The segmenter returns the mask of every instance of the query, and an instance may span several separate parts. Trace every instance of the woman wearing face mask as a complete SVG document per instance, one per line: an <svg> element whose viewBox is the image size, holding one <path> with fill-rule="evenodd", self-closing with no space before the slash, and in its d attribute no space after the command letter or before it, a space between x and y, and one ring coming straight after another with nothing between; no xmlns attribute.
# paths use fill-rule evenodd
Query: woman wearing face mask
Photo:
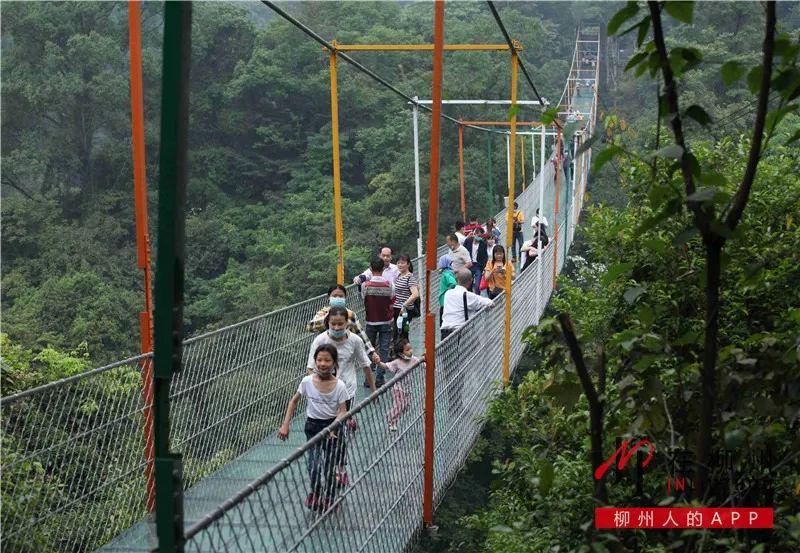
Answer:
<svg viewBox="0 0 800 553"><path fill-rule="evenodd" d="M346 288L339 283L330 287L328 291L328 297L329 305L320 309L306 326L306 331L316 333L320 333L327 329L325 322L331 307L337 306L345 308L346 300ZM357 315L354 311L347 309L347 329L361 338L364 343L367 353L373 363L379 362L380 358L361 325Z"/></svg>
<svg viewBox="0 0 800 553"><path fill-rule="evenodd" d="M399 376L420 363L420 359L413 355L413 349L411 343L406 339L400 339L396 345L396 351L399 351L398 357L388 363L382 364L385 370L398 375ZM393 385L392 392L394 402L388 413L388 427L389 431L393 432L397 431L397 423L400 417L409 405L409 397L400 383ZM424 367L424 363L420 364Z"/></svg>
<svg viewBox="0 0 800 553"><path fill-rule="evenodd" d="M347 389L343 381L335 376L338 358L338 351L332 344L321 344L313 352L314 366L313 373L302 379L296 392L289 402L283 422L278 433L280 440L287 440L290 430L290 424L301 397L307 397L305 435L308 440L345 416L347 411ZM306 506L313 510L325 511L333 502L336 486L334 473L339 459L343 454L344 442L340 437L338 429L333 431L324 439L319 441L308 453L308 468L311 486L311 490L305 502Z"/></svg>
<svg viewBox="0 0 800 553"><path fill-rule="evenodd" d="M320 334L314 339L311 345L307 363L307 368L310 374L315 370L316 365L314 354L319 347L326 344L334 346L338 353L337 377L344 382L347 390L346 408L350 409L356 394L357 374L359 370L363 370L368 386L373 393L376 389L374 377L366 352L363 341L348 330L348 310L340 306L330 307L327 317L327 331ZM336 475L336 479L340 486L347 485L348 477L344 469L345 461L343 454ZM356 426L355 419L350 418L347 425L350 430L354 430ZM346 441L346 433L340 438Z"/></svg>

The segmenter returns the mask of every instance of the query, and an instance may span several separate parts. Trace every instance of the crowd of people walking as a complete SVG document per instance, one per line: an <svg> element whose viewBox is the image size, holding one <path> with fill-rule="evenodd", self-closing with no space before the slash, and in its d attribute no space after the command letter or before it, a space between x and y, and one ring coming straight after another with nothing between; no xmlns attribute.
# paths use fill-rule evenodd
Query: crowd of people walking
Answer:
<svg viewBox="0 0 800 553"><path fill-rule="evenodd" d="M356 431L357 423L352 416L345 425L339 424L353 404L357 390L359 374L364 374L363 386L374 392L386 383L388 374L397 377L424 364L424 355L418 358L409 339L409 327L412 320L421 316L420 285L409 255L402 254L394 258L392 249L385 245L372 257L368 268L353 279L363 299L365 318L363 325L356 312L347 307L347 289L339 284L331 286L327 293L328 304L319 310L306 325L306 331L317 334L311 343L306 366L307 372L289 402L278 435L281 440L287 439L294 414L302 398L306 399L305 435L308 440L329 427L335 428L323 439L318 440L308 453L308 467L311 489L305 503L311 510L326 510L332 504L337 490L348 485L349 479L346 468L348 434ZM454 232L447 236L448 253L439 257L439 326L442 341L455 333L480 311L494 306L494 299L507 289L509 272L512 281L516 276L515 262L520 259L520 271L525 270L547 245L547 220L537 212L531 221L533 232L531 240L524 240L524 216L515 202L512 254L510 262L504 247L499 243L501 234L492 218L482 224L475 217L467 224L457 221ZM410 391L399 382L391 388L392 403L387 413L386 429L395 433L404 412L410 404ZM460 409L459 387L451 386L448 394L450 410Z"/></svg>

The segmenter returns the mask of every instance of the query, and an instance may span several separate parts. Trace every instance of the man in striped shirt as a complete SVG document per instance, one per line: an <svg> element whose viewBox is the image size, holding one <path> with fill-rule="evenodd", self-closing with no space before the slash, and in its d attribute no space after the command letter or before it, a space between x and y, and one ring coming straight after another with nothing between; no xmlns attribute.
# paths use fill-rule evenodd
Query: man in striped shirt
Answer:
<svg viewBox="0 0 800 553"><path fill-rule="evenodd" d="M366 315L366 332L370 342L376 346L379 356L383 361L389 358L389 348L392 334L394 291L393 284L383 276L384 270L384 260L379 257L374 257L371 261L370 266L371 278L362 282L361 287ZM376 387L382 386L384 382L384 370L379 364L373 364L373 368L376 372Z"/></svg>

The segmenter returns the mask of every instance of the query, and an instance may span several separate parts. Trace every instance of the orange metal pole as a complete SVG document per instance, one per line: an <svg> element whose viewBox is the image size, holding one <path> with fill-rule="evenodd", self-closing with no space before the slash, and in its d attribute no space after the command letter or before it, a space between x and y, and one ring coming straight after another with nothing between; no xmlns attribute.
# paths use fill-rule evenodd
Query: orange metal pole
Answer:
<svg viewBox="0 0 800 553"><path fill-rule="evenodd" d="M459 139L458 153L459 159L460 196L460 202L462 218L463 222L467 223L466 214L465 185L464 178L463 142L463 125L459 125L458 129Z"/></svg>
<svg viewBox="0 0 800 553"><path fill-rule="evenodd" d="M525 168L525 137L523 134L520 138L520 157L521 165L522 187L522 191L524 192L526 187Z"/></svg>
<svg viewBox="0 0 800 553"><path fill-rule="evenodd" d="M559 126L557 131L556 154L556 162L557 164L555 173L556 179L555 205L554 210L554 256L552 278L552 289L556 288L557 269L558 259L558 238L559 228L558 223L560 188L560 180L561 164L562 160L561 155L561 146L562 138L561 129Z"/></svg>
<svg viewBox="0 0 800 553"><path fill-rule="evenodd" d="M145 149L141 39L141 3L137 0L130 0L129 5L130 92L131 97L132 150L133 156L135 216L136 224L137 266L143 271L144 309L139 315L141 350L142 354L152 352L152 279L148 225L146 170L145 163ZM148 359L142 362L141 367L144 424L146 496L147 512L152 512L155 505L153 419L152 415L153 393L152 361Z"/></svg>
<svg viewBox="0 0 800 553"><path fill-rule="evenodd" d="M330 52L329 63L331 115L332 141L333 200L334 208L335 236L337 248L337 284L344 285L344 258L343 235L343 223L341 201L340 151L339 132L338 101L337 66L337 54L335 50ZM332 45L337 46L334 40Z"/></svg>
<svg viewBox="0 0 800 553"><path fill-rule="evenodd" d="M434 314L430 311L431 285L431 277L436 268L438 222L440 146L442 86L444 0L437 0L435 4L432 91L431 147L430 162L428 228L426 249L425 324L425 349L426 355L424 439L423 524L429 527L433 519L434 428L434 397L436 353L435 348L435 325Z"/></svg>

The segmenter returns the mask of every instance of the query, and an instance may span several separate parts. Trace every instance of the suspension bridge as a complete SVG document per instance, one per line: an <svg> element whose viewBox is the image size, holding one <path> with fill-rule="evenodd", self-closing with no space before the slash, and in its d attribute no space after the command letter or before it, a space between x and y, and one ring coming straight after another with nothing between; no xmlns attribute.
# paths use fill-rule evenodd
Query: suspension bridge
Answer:
<svg viewBox="0 0 800 553"><path fill-rule="evenodd" d="M21 454L2 458L4 474L25 474L24 481L10 482L11 494L27 494L11 524L4 511L2 545L10 551L381 551L403 551L413 546L465 461L482 427L481 416L523 356L522 333L542 317L573 240L587 187L598 98L599 31L585 28L577 33L570 70L554 122L519 122L512 108L509 122L461 121L441 114L441 53L456 46L443 44L440 6L438 2L434 44L406 48L434 52L433 97L428 101L405 95L344 53L371 48L367 45L343 46L328 42L276 6L266 2L299 29L324 44L330 54L335 184L338 189L338 123L335 70L338 59L354 63L405 98L412 106L416 159L417 220L420 235L414 267L428 266L427 278L420 280L424 317L412 322L411 335L416 352L427 351L428 362L390 380L374 394L361 390L347 416L357 427L348 433L348 484L337 491L333 504L322 512L309 510L303 502L310 488L307 467L310 453L327 432L307 441L302 430L304 406L299 408L286 443L276 437L287 404L304 373L307 352L314 336L303 327L328 300L323 295L172 345L173 313L167 297L167 317L159 318L159 296L156 300L155 357L151 350L147 313L142 320L143 354L7 397L1 400L3 440L14 440ZM431 263L447 246L436 247L436 226L429 230L429 256L423 256L419 191L418 110L432 111L431 181L438 158L438 121L447 118L466 129L506 135L510 200L528 217L538 210L551 224L552 240L535 262L515 278L510 288L460 330L433 346L433 313L438 313L438 276ZM180 158L180 123L180 101L185 90L187 14L168 5L165 26L162 166ZM533 83L519 56L522 47L508 35L497 11L489 4L508 44L485 46L511 55L511 107L517 106L517 67ZM516 136L529 136L531 179L523 181L523 193L514 195ZM402 387L410 401L395 433L387 430L387 414L396 387ZM132 11L132 112L137 115L135 60L136 13ZM168 225L160 204L159 258L176 242L162 233ZM346 303L364 320L364 308L359 292L350 285ZM339 282L344 278L340 204L334 205L340 250ZM495 216L507 245L510 215L505 208ZM140 261L149 290L148 244L139 243ZM146 225L146 210L137 202L137 225ZM173 352L166 357L167 374L159 373L159 354ZM178 151L163 151L171 131ZM134 157L145 155L136 146L137 125L134 120ZM47 544L33 540L44 527ZM472 100L464 102L488 105L501 100ZM383 49L403 49L403 45L383 45ZM176 358L181 370L170 370ZM51 486L54 474L62 485ZM548 103L536 94L541 108Z"/></svg>

